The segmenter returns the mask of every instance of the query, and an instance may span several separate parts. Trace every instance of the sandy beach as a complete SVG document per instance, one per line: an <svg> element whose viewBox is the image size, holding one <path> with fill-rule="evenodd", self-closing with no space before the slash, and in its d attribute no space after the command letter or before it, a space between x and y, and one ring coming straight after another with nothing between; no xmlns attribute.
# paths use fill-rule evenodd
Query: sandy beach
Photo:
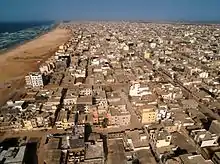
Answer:
<svg viewBox="0 0 220 164"><path fill-rule="evenodd" d="M24 83L24 76L29 72L38 70L38 67L40 63L44 61L54 53L60 44L65 43L69 38L68 31L63 29L56 28L49 32L37 38L17 47L8 51L4 53L0 54L0 106L3 103L12 96L15 92L23 87ZM11 88L7 88L10 84Z"/></svg>

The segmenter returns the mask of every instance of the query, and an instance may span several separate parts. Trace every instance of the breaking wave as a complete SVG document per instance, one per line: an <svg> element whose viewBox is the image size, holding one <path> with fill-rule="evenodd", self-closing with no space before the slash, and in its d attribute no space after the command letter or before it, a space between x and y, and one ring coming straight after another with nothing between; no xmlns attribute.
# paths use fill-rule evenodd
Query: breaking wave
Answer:
<svg viewBox="0 0 220 164"><path fill-rule="evenodd" d="M32 23L0 23L0 51L2 51L7 50L7 49L25 42L35 38L40 35L52 29L55 25L53 22L44 22L38 23L40 22L35 23L31 22Z"/></svg>

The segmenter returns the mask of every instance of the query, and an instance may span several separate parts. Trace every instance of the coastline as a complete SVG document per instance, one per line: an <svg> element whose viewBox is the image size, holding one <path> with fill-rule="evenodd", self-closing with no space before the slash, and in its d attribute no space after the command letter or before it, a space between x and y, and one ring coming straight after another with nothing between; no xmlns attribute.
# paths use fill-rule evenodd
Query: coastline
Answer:
<svg viewBox="0 0 220 164"><path fill-rule="evenodd" d="M15 49L20 46L25 44L38 38L50 32L51 32L56 29L59 25L60 24L54 23L54 25L52 26L53 27L45 31L42 31L41 33L30 39L28 39L19 43L13 45L5 49L1 50L0 51L0 55L4 54L5 53L9 52L14 49Z"/></svg>
<svg viewBox="0 0 220 164"><path fill-rule="evenodd" d="M37 71L39 64L43 62L51 56L57 49L59 45L64 43L69 40L69 31L64 29L60 29L57 24L54 28L39 35L33 39L27 41L14 47L9 48L7 51L0 53L0 105L2 105L9 99L22 90L24 86L24 76L29 72L33 71Z"/></svg>

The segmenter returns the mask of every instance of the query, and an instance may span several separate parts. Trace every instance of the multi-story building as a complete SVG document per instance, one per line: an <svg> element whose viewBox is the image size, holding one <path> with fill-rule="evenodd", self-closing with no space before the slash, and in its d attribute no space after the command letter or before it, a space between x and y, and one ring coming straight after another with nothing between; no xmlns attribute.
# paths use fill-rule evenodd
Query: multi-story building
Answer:
<svg viewBox="0 0 220 164"><path fill-rule="evenodd" d="M22 120L22 124L24 129L29 130L33 129L32 122L28 120Z"/></svg>
<svg viewBox="0 0 220 164"><path fill-rule="evenodd" d="M148 124L156 122L157 118L157 116L156 107L154 106L149 105L147 106L143 106L141 110L141 122L144 124Z"/></svg>
<svg viewBox="0 0 220 164"><path fill-rule="evenodd" d="M25 75L25 81L27 86L30 87L36 88L41 87L45 86L44 85L43 76L41 73L37 72L33 72L29 73L26 77Z"/></svg>
<svg viewBox="0 0 220 164"><path fill-rule="evenodd" d="M75 122L74 118L74 115L69 115L69 119L68 116L68 115L67 111L63 110L61 110L58 114L56 122L55 122L57 130L58 129L69 129L73 127L74 125L74 120Z"/></svg>
<svg viewBox="0 0 220 164"><path fill-rule="evenodd" d="M70 109L72 108L74 104L76 104L78 96L79 96L79 90L76 88L70 88L72 89L68 89L66 94L64 100L63 99L64 106L66 109Z"/></svg>
<svg viewBox="0 0 220 164"><path fill-rule="evenodd" d="M119 106L112 106L109 108L110 110L111 115L110 120L110 124L114 126L123 126L128 125L130 124L131 114L126 110L126 106L125 105L121 105Z"/></svg>
<svg viewBox="0 0 220 164"><path fill-rule="evenodd" d="M171 141L172 137L168 131L164 130L158 131L159 130L154 131L156 130L151 130L150 133L150 137L152 141L153 142L155 147L157 148L169 146L171 143Z"/></svg>
<svg viewBox="0 0 220 164"><path fill-rule="evenodd" d="M215 152L212 158L213 163L215 164L219 164L220 162L220 152Z"/></svg>
<svg viewBox="0 0 220 164"><path fill-rule="evenodd" d="M147 85L139 84L140 83L136 83L134 84L130 87L129 94L130 96L135 97L141 97L147 95L151 95L152 93Z"/></svg>

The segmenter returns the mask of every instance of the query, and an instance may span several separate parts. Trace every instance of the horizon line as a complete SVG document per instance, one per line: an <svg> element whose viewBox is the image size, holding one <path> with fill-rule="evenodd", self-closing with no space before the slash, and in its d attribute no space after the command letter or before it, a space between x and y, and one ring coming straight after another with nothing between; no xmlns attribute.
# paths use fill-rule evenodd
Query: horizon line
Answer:
<svg viewBox="0 0 220 164"><path fill-rule="evenodd" d="M78 19L66 19L62 20L11 20L7 21L5 20L1 21L0 19L0 23L22 23L39 22L54 22L58 23L67 22L97 22L101 21L106 22L129 22L146 23L186 23L186 24L190 23L195 24L193 23L200 24L220 24L220 20L187 20L181 19L177 20L167 19L132 19L119 19L121 20L113 19Z"/></svg>

